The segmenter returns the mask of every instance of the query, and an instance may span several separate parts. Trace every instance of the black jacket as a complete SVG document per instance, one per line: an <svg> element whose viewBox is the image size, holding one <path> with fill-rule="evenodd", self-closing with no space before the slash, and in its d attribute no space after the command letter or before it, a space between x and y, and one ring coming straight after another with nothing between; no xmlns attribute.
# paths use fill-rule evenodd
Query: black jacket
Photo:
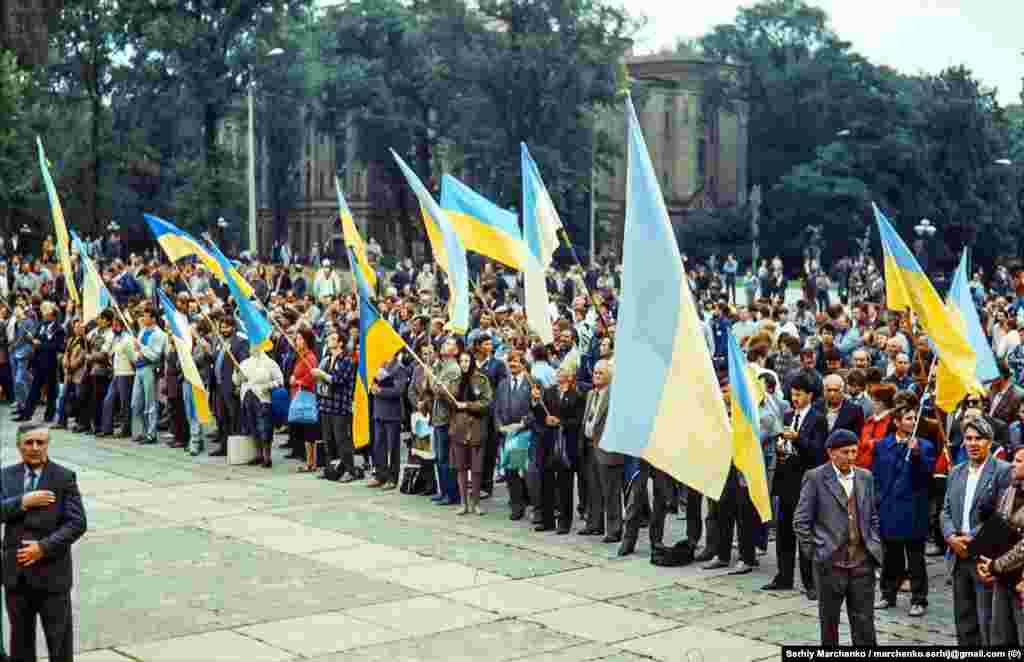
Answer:
<svg viewBox="0 0 1024 662"><path fill-rule="evenodd" d="M71 545L84 535L87 529L86 515L74 472L50 460L46 465L37 483L36 489L53 491L56 497L55 503L45 508L37 508L25 511L21 507L21 497L24 493L25 465L21 463L3 469L0 495L4 527L3 550L3 583L9 589L16 587L20 576L24 576L29 586L35 589L54 593L70 591L73 580ZM31 566L21 567L17 565L17 552L23 540L37 540L43 549L43 557Z"/></svg>

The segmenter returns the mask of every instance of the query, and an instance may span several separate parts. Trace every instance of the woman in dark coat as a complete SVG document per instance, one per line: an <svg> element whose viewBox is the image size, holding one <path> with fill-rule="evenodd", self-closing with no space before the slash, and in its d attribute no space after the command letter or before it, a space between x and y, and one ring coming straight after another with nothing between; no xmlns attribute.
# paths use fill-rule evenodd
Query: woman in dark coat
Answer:
<svg viewBox="0 0 1024 662"><path fill-rule="evenodd" d="M537 490L540 496L540 523L533 527L535 531L555 530L555 495L556 473L560 465L561 459L555 449L560 430L560 400L556 384L544 389L539 382L531 379L531 408L526 422L532 433L535 450L535 460L538 468L539 486Z"/></svg>
<svg viewBox="0 0 1024 662"><path fill-rule="evenodd" d="M483 464L482 444L486 428L486 417L493 399L493 389L485 373L477 369L475 357L470 352L462 352L458 358L462 375L455 393L454 412L449 427L449 462L457 477L459 490L463 505L458 514L483 514L479 507L479 497Z"/></svg>
<svg viewBox="0 0 1024 662"><path fill-rule="evenodd" d="M579 475L581 500L586 493L583 477L579 465L582 454L580 446L581 440L579 432L586 403L586 396L576 389L575 374L570 370L559 370L557 374L558 413L557 415L568 464L559 464L554 473L554 487L558 512L557 534L569 534L573 518L574 490L574 481Z"/></svg>

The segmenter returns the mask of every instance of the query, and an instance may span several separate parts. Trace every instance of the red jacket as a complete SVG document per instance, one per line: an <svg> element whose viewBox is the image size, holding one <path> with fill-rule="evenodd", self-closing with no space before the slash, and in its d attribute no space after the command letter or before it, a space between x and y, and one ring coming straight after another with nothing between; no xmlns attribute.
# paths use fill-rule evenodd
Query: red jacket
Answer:
<svg viewBox="0 0 1024 662"><path fill-rule="evenodd" d="M855 464L862 469L870 470L873 462L873 449L876 442L888 435L892 415L887 411L883 416L879 417L875 415L865 419L858 448Z"/></svg>
<svg viewBox="0 0 1024 662"><path fill-rule="evenodd" d="M317 367L316 357L312 351L306 351L308 352L297 359L292 371L290 390L290 394L293 399L300 389L315 393L315 380L311 371Z"/></svg>

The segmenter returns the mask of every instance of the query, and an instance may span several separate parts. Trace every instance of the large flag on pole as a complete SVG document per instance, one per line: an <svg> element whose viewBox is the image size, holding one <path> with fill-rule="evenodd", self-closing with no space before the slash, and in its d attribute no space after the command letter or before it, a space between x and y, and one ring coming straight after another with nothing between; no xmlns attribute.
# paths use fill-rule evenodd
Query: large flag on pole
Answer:
<svg viewBox="0 0 1024 662"><path fill-rule="evenodd" d="M143 214L157 242L163 249L171 261L175 262L185 257L194 256L202 262L218 280L228 285L232 284L248 298L255 292L251 286L228 260L219 261L207 247L187 232L164 220L149 214Z"/></svg>
<svg viewBox="0 0 1024 662"><path fill-rule="evenodd" d="M976 376L977 354L968 341L966 328L954 320L925 273L911 252L881 210L873 202L873 207L879 229L884 256L884 272L888 308L895 310L909 310L914 313L935 347L939 363L939 374L944 373L944 398L947 403L953 398L962 399L969 391L981 389Z"/></svg>
<svg viewBox="0 0 1024 662"><path fill-rule="evenodd" d="M449 304L449 318L452 329L458 333L465 333L469 327L469 276L465 248L448 216L434 200L419 178L394 150L390 150L418 200L431 243L435 259L442 270L447 273L451 292ZM432 224L440 231L440 237L431 237L429 229Z"/></svg>
<svg viewBox="0 0 1024 662"><path fill-rule="evenodd" d="M355 448L362 448L370 442L370 429L369 390L377 373L389 361L405 346L403 339L379 313L366 296L366 283L360 283L358 287L360 311L359 322L360 333L359 340L359 359L353 403L353 439ZM357 280L363 279L362 272L357 269L356 276Z"/></svg>
<svg viewBox="0 0 1024 662"><path fill-rule="evenodd" d="M523 233L527 251L524 271L525 299L528 323L545 344L551 344L554 339L545 271L550 267L559 244L558 231L563 227L554 205L525 143L521 143L521 159L523 202Z"/></svg>
<svg viewBox="0 0 1024 662"><path fill-rule="evenodd" d="M518 271L524 271L525 249L516 214L500 207L451 175L445 174L442 179L440 205L450 219L467 250L493 259ZM425 217L428 233L439 233L438 229Z"/></svg>
<svg viewBox="0 0 1024 662"><path fill-rule="evenodd" d="M235 301L238 309L238 316L251 346L258 346L266 351L272 347L272 327L270 322L251 300L251 295L247 295L240 287L240 283L245 283L244 279L239 275L230 261L212 241L209 245L209 254L217 261L223 273L234 274L234 277L229 277L226 281L230 294Z"/></svg>
<svg viewBox="0 0 1024 662"><path fill-rule="evenodd" d="M78 252L83 275L82 290L82 320L86 325L97 318L102 311L111 305L112 298L89 255L84 243L74 231L69 231L72 240Z"/></svg>
<svg viewBox="0 0 1024 662"><path fill-rule="evenodd" d="M77 303L80 301L75 282L74 272L72 268L70 258L69 235L59 198L50 173L41 138L37 136L38 158L43 179L50 205L55 230L56 244L59 259L65 279L66 288L72 300Z"/></svg>
<svg viewBox="0 0 1024 662"><path fill-rule="evenodd" d="M993 352L981 324L970 290L967 269L967 254L965 250L954 276L947 298L947 306L952 322L958 326L965 335L976 356L974 373L977 383L973 387L979 394L981 385L998 379L1000 375ZM966 394L963 386L945 365L941 363L937 370L936 403L943 411L952 412Z"/></svg>
<svg viewBox="0 0 1024 662"><path fill-rule="evenodd" d="M371 291L375 291L377 286L377 276L368 259L365 244L359 232L350 209L344 197L340 184L340 180L336 176L336 187L339 209L339 216L344 242L347 248L346 253L350 259L350 269L354 274L356 267L362 271L364 281L369 285Z"/></svg>
<svg viewBox="0 0 1024 662"><path fill-rule="evenodd" d="M771 499L760 438L759 400L764 398L758 387L758 380L750 369L735 337L730 330L728 340L728 359L732 424L733 464L746 480L751 500L763 522L769 522L772 516Z"/></svg>
<svg viewBox="0 0 1024 662"><path fill-rule="evenodd" d="M200 423L207 424L212 420L207 390L200 376L192 355L193 342L188 321L185 315L178 311L161 290L159 296L169 328L171 340L173 341L184 378L191 385L191 394L194 400L196 416Z"/></svg>
<svg viewBox="0 0 1024 662"><path fill-rule="evenodd" d="M733 459L732 432L721 391L682 266L681 257L665 204L631 101L627 100L628 144L627 196L623 260L622 293L616 337L616 352L609 413L601 446L605 450L641 457L688 486L715 500L721 495Z"/></svg>

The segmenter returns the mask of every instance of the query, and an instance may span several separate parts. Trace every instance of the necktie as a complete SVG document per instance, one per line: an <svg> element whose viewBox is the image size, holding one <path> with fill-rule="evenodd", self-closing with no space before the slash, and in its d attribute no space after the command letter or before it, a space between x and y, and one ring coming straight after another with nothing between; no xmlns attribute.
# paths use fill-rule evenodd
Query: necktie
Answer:
<svg viewBox="0 0 1024 662"><path fill-rule="evenodd" d="M802 416L800 413L796 413L794 419L794 428L793 428L795 432L799 433L800 429L800 426L802 422Z"/></svg>
<svg viewBox="0 0 1024 662"><path fill-rule="evenodd" d="M26 478L26 487L25 492L30 492L35 490L38 476L32 469L28 469L28 474Z"/></svg>

